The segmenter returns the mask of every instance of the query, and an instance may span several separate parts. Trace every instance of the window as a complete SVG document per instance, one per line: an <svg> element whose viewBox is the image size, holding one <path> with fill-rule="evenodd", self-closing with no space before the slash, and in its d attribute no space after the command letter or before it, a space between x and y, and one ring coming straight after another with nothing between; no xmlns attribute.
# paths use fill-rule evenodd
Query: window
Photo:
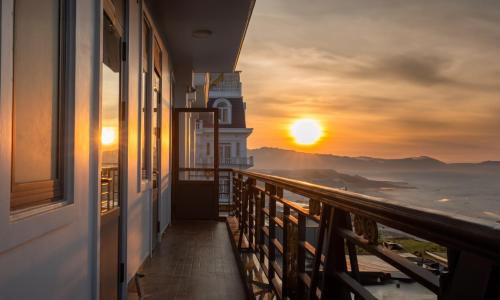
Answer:
<svg viewBox="0 0 500 300"><path fill-rule="evenodd" d="M120 173L121 171L119 158L120 154L121 125L120 120L121 84L122 67L121 48L122 38L120 32L120 28L114 25L119 23L113 22L106 12L103 19L103 56L101 94L101 123L102 127L101 140L101 155L102 159L101 168L101 214L116 208L120 205Z"/></svg>
<svg viewBox="0 0 500 300"><path fill-rule="evenodd" d="M196 125L196 129L203 129L203 120L198 120L200 119L196 120L195 127Z"/></svg>
<svg viewBox="0 0 500 300"><path fill-rule="evenodd" d="M219 123L222 124L230 124L231 122L231 106L230 102L226 99L220 98L222 99L218 99L215 101L213 107L218 108L219 116Z"/></svg>
<svg viewBox="0 0 500 300"><path fill-rule="evenodd" d="M206 143L206 155L209 156L210 154L210 143Z"/></svg>
<svg viewBox="0 0 500 300"><path fill-rule="evenodd" d="M220 143L219 146L219 163L224 166L227 166L231 164L231 144L229 143Z"/></svg>
<svg viewBox="0 0 500 300"><path fill-rule="evenodd" d="M223 124L229 123L228 122L228 108L226 103L222 102L223 103L219 103L217 107L219 110L219 122Z"/></svg>
<svg viewBox="0 0 500 300"><path fill-rule="evenodd" d="M64 146L63 137L65 116L63 112L64 104L64 72L65 62L64 1L60 0L23 0L14 2L14 23L13 48L14 52L13 71L13 132L12 155L11 209L15 210L36 205L58 201L63 198L63 160Z"/></svg>
<svg viewBox="0 0 500 300"><path fill-rule="evenodd" d="M239 157L240 157L240 144L238 141L236 144L236 156Z"/></svg>
<svg viewBox="0 0 500 300"><path fill-rule="evenodd" d="M150 103L151 93L150 89L151 85L151 73L150 69L152 61L151 52L151 40L152 38L151 29L146 19L143 19L142 42L142 65L141 88L140 111L140 151L141 179L149 179L150 174L149 170L150 168L150 136L148 135L150 123Z"/></svg>

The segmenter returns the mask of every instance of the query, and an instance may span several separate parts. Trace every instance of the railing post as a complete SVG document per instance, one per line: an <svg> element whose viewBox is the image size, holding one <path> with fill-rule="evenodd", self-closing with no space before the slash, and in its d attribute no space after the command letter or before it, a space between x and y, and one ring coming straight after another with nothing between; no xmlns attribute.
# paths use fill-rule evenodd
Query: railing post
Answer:
<svg viewBox="0 0 500 300"><path fill-rule="evenodd" d="M350 299L350 293L343 283L337 278L336 273L347 272L344 237L343 239L336 230L341 229L346 229L347 225L346 223L347 219L346 212L336 208L334 208L329 221L328 232L328 248L325 260L324 273L324 279L321 297L323 299L336 299L343 300Z"/></svg>
<svg viewBox="0 0 500 300"><path fill-rule="evenodd" d="M275 246L273 242L276 237L276 223L274 218L276 217L276 201L274 197L276 196L276 187L273 185L266 184L266 189L270 195L269 198L269 229L268 244L269 254L268 258L269 262L268 275L268 279L272 285L274 278L275 274L274 269L272 265L275 261L276 257L276 251Z"/></svg>
<svg viewBox="0 0 500 300"><path fill-rule="evenodd" d="M321 206L320 201L316 200L317 199L310 198L309 201L309 214L312 215L320 215L321 210Z"/></svg>
<svg viewBox="0 0 500 300"><path fill-rule="evenodd" d="M316 291L318 284L319 278L319 272L321 263L321 259L323 251L323 246L325 237L325 233L327 230L328 222L331 218L330 219L331 211L331 206L323 204L323 208L321 212L320 223L318 238L315 249L313 270L311 277L311 282L308 293L308 299L317 299Z"/></svg>
<svg viewBox="0 0 500 300"><path fill-rule="evenodd" d="M247 178L243 185L242 200L242 211L240 235L239 244L239 249L241 249L243 238L248 231L248 214L249 196L251 192L249 189L250 187L250 183L249 185L250 178Z"/></svg>
<svg viewBox="0 0 500 300"><path fill-rule="evenodd" d="M294 292L296 289L295 281L296 277L296 247L297 241L295 237L296 232L294 231L293 224L289 221L290 211L290 207L284 204L283 211L283 264L282 269L283 273L282 284L282 299L291 298L295 297ZM283 189L279 188L278 191L278 195L281 199L283 196Z"/></svg>
<svg viewBox="0 0 500 300"><path fill-rule="evenodd" d="M241 174L234 174L233 179L233 188L234 188L233 192L234 212L235 216L238 220L239 223L241 219L240 211L241 213L241 184L240 186L241 178Z"/></svg>
<svg viewBox="0 0 500 300"><path fill-rule="evenodd" d="M354 278L359 282L361 282L361 278L360 277L358 260L357 256L357 252L355 244L351 241L346 239L347 248L350 262L351 272ZM352 232L353 230L352 220L350 212L346 212L346 228L350 231ZM360 298L359 297L355 297L356 300Z"/></svg>
<svg viewBox="0 0 500 300"><path fill-rule="evenodd" d="M247 191L245 190L246 186L243 182L243 177L240 173L239 176L240 198L239 225L239 232L240 232L238 244L238 249L242 250L241 249L243 240L243 238L245 231L246 209L246 204L247 196L246 198Z"/></svg>
<svg viewBox="0 0 500 300"><path fill-rule="evenodd" d="M305 297L306 286L301 278L306 275L305 265L306 263L306 251L304 247L306 240L306 216L299 213L298 216L298 226L297 231L298 231L297 254L297 288L297 299L304 299Z"/></svg>
<svg viewBox="0 0 500 300"><path fill-rule="evenodd" d="M228 180L229 184L228 191L229 195L228 196L228 201L231 202L227 205L229 205L229 216L232 216L233 212L233 207L235 204L233 200L234 200L234 181L233 183L234 174L232 170L228 172L229 179L228 177Z"/></svg>
<svg viewBox="0 0 500 300"><path fill-rule="evenodd" d="M441 291L442 296L438 299L498 299L499 294L498 279L498 270L494 270L497 263L487 258L463 250L461 251L448 251L448 253L452 252L452 256L449 261L449 277L446 282Z"/></svg>
<svg viewBox="0 0 500 300"><path fill-rule="evenodd" d="M265 207L265 199L266 195L265 191L261 191L260 196L257 203L258 203L257 214L257 226L256 224L258 236L257 237L257 241L259 245L258 250L260 254L259 260L262 265L264 262L264 258L265 256L262 248L264 245L264 241L263 228L265 223L264 220L265 216L263 212L263 208Z"/></svg>
<svg viewBox="0 0 500 300"><path fill-rule="evenodd" d="M255 221L254 206L256 202L255 191L256 180L250 177L247 181L247 185L248 193L247 191L248 203L248 237L249 247L253 248L255 250L256 248L254 243L255 239L254 238L255 232L254 227Z"/></svg>

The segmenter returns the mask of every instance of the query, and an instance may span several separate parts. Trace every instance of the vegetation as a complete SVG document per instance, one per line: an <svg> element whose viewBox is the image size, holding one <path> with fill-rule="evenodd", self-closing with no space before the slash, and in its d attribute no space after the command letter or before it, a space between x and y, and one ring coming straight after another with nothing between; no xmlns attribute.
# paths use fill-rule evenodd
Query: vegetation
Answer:
<svg viewBox="0 0 500 300"><path fill-rule="evenodd" d="M398 238L396 239L392 239L392 243L393 242L400 244L403 248L405 252L411 253L417 256L421 256L427 251L435 253L446 254L446 248L442 246L432 242L407 238Z"/></svg>
<svg viewBox="0 0 500 300"><path fill-rule="evenodd" d="M418 240L410 238L391 238L390 241L401 245L403 249L397 252L410 253L420 257L423 255L425 256L425 251L436 253L439 253L439 255L446 257L446 248L442 246L432 242L422 240ZM357 253L361 255L371 254L362 248L357 247ZM379 245L385 240L380 239Z"/></svg>

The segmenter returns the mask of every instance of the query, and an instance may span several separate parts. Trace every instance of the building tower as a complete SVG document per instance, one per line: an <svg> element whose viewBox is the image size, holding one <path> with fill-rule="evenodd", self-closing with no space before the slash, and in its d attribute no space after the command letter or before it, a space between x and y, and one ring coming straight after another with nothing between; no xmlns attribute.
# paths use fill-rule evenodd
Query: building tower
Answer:
<svg viewBox="0 0 500 300"><path fill-rule="evenodd" d="M243 100L240 78L240 71L230 73L211 73L209 76L209 88L207 106L209 108L217 108L219 112L219 168L224 169L224 168L247 169L253 166L253 157L247 156L247 139L252 132L253 128L247 128L245 117L246 104ZM207 120L199 119L196 124L197 146L196 152L197 154L196 160L199 167L212 166L214 158L212 140L213 128L213 124L206 124Z"/></svg>

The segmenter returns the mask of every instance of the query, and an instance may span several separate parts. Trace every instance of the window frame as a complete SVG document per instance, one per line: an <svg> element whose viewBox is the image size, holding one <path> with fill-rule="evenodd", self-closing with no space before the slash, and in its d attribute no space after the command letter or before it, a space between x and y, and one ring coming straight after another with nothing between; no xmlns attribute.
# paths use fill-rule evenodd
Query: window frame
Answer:
<svg viewBox="0 0 500 300"><path fill-rule="evenodd" d="M141 76L139 108L139 139L138 165L139 191L146 189L146 184L152 180L152 139L151 134L152 130L152 113L153 75L154 69L153 62L153 28L149 20L147 15L143 12L141 23L141 40L140 63ZM145 73L144 60L144 55L146 55L147 64ZM145 54L143 43L147 45L146 49L147 53ZM144 84L142 83L144 72L146 76ZM143 35L147 32L147 38ZM143 148L143 138L145 143ZM145 110L143 113L143 105Z"/></svg>
<svg viewBox="0 0 500 300"><path fill-rule="evenodd" d="M58 0L59 6L59 19L58 38L59 42L58 53L57 112L57 144L55 158L56 165L55 178L53 179L20 183L15 183L15 150L16 145L15 136L16 128L14 86L14 75L12 78L12 94L13 92L11 118L12 130L11 173L10 210L13 212L43 205L64 201L65 188L64 185L64 173L66 164L65 159L65 131L68 126L66 108L68 98L66 92L68 81L67 75L69 39L68 32L68 15L69 13L67 0ZM12 19L15 25L15 12ZM12 67L14 71L14 56ZM11 47L14 47L14 39ZM12 55L16 56L14 50Z"/></svg>
<svg viewBox="0 0 500 300"><path fill-rule="evenodd" d="M219 98L214 101L214 102L212 106L213 108L217 108L219 111L219 124L225 125L229 125L232 124L232 105L229 100L228 100L224 98ZM220 103L221 104L225 104L225 107L219 107ZM225 121L224 119L224 115L225 115L227 119ZM223 113L226 112L226 114ZM221 111L223 110L224 112Z"/></svg>

